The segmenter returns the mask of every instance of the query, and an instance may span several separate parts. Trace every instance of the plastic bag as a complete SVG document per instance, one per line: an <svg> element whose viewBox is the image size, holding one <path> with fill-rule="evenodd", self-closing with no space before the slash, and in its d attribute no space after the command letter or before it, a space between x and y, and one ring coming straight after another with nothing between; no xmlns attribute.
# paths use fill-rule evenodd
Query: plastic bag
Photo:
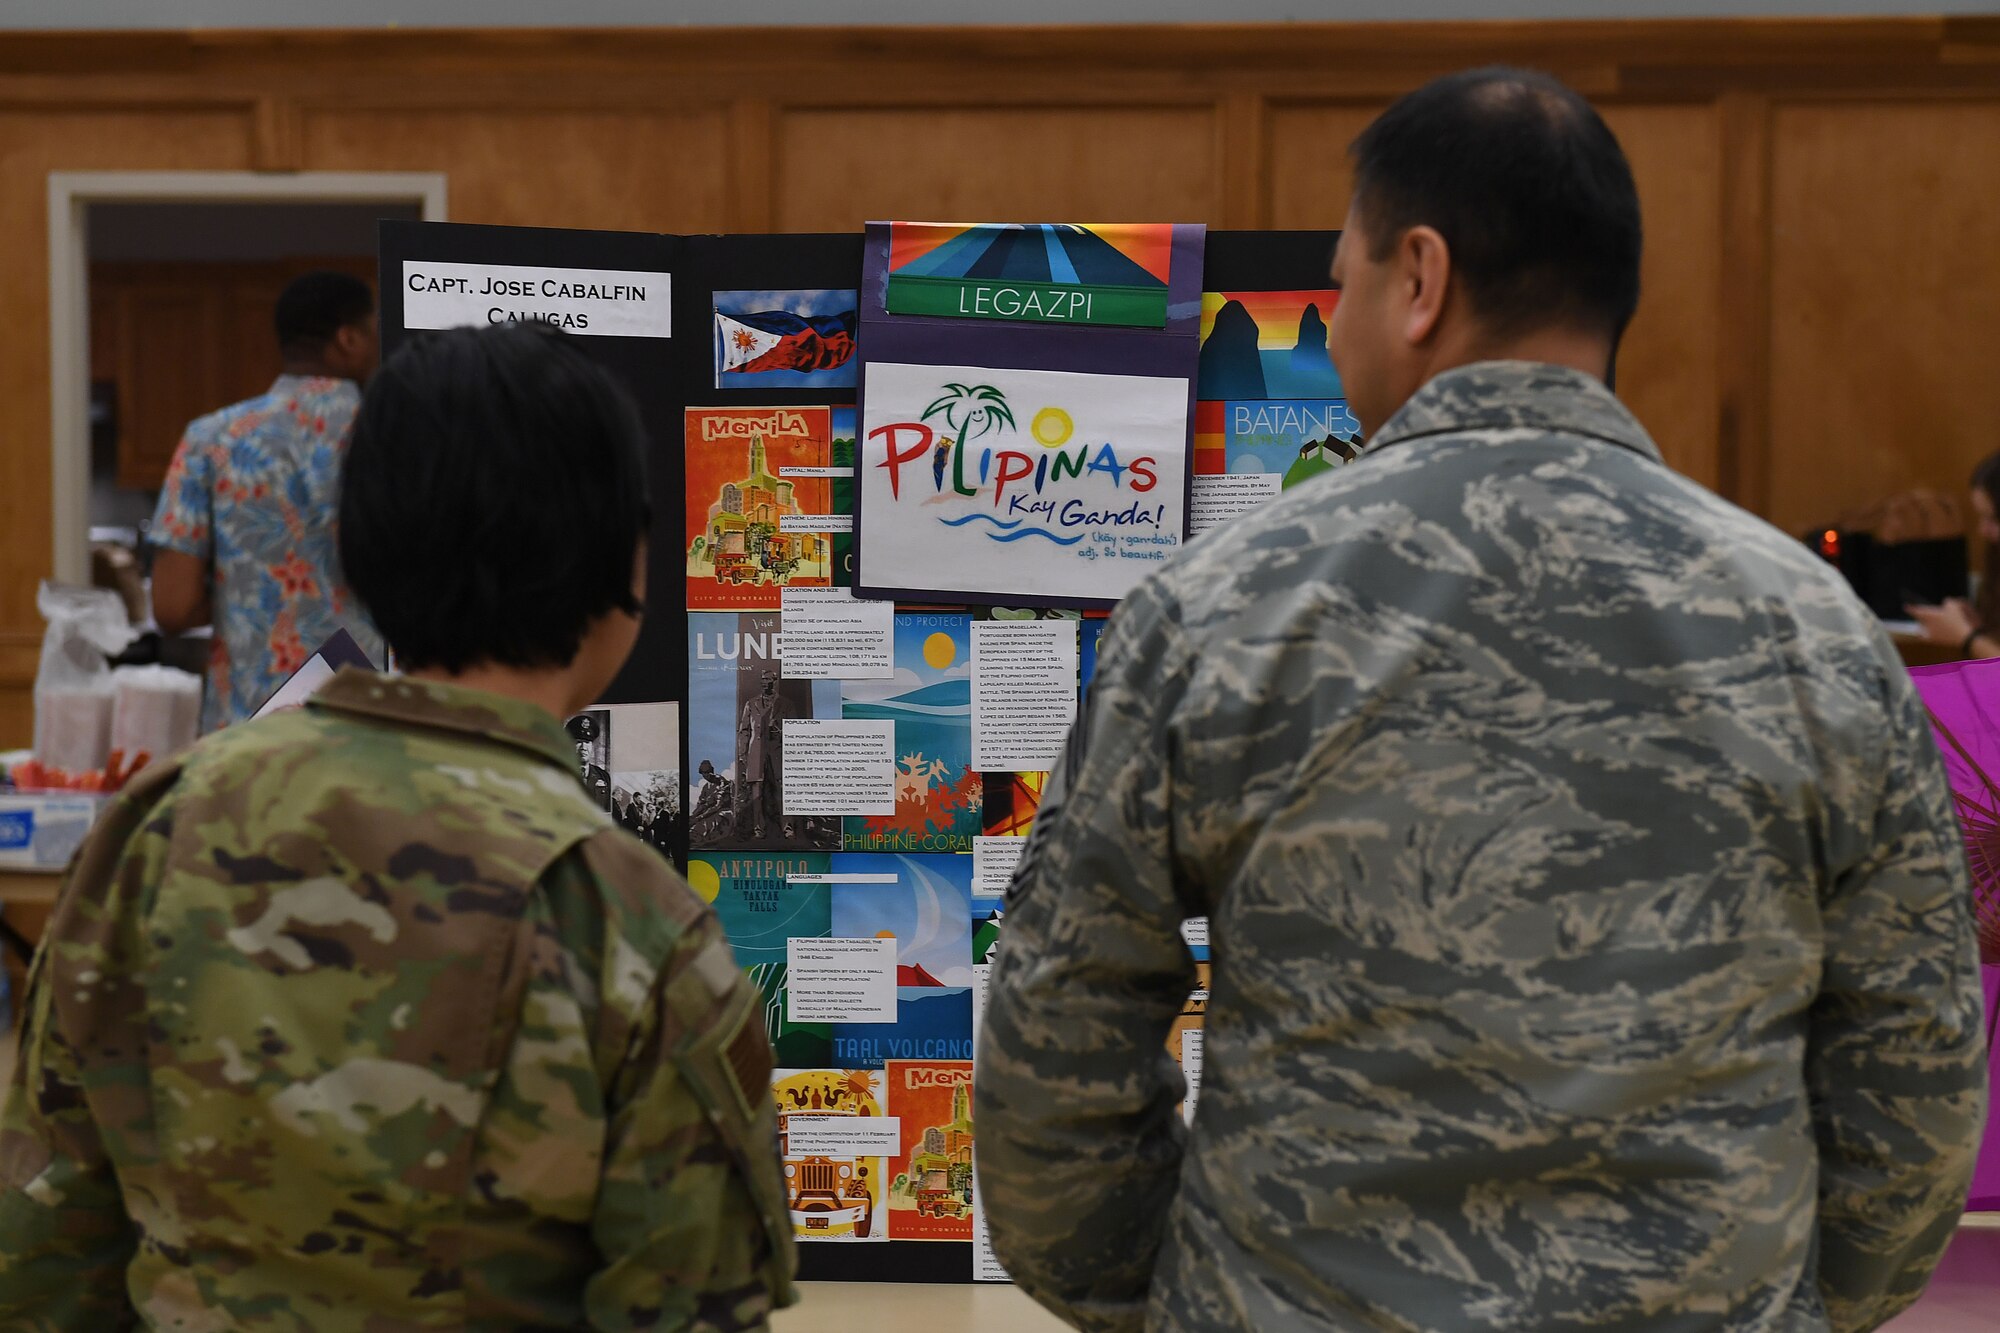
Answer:
<svg viewBox="0 0 2000 1333"><path fill-rule="evenodd" d="M122 651L132 638L132 627L121 599L110 590L64 586L43 582L38 591L37 606L47 623L34 691L36 756L43 765L76 773L103 768L109 757L114 699L111 671L106 656Z"/></svg>

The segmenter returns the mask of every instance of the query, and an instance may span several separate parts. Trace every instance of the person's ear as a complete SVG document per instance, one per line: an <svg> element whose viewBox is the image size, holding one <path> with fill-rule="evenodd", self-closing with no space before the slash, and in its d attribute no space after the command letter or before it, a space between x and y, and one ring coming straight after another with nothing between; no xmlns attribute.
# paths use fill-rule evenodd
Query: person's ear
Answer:
<svg viewBox="0 0 2000 1333"><path fill-rule="evenodd" d="M1432 227L1420 225L1408 229L1398 243L1396 256L1397 276L1403 294L1403 339L1412 346L1419 346L1429 342L1437 331L1449 293L1451 262L1448 246L1440 233Z"/></svg>
<svg viewBox="0 0 2000 1333"><path fill-rule="evenodd" d="M361 361L365 353L366 334L364 330L353 324L346 324L336 330L333 339L333 349L337 354L337 365L343 369L351 369Z"/></svg>
<svg viewBox="0 0 2000 1333"><path fill-rule="evenodd" d="M633 600L640 605L644 606L648 592L649 571L648 566L649 542L646 536L642 535L636 544L632 588Z"/></svg>

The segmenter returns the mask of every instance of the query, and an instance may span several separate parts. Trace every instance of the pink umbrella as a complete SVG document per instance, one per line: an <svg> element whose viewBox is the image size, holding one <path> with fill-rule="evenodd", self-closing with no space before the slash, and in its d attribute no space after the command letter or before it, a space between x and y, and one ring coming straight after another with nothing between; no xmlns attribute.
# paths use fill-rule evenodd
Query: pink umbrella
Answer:
<svg viewBox="0 0 2000 1333"><path fill-rule="evenodd" d="M2000 663L1998 659L1915 668L1911 674L1927 708L1948 775L1972 874L1974 912L1978 927L1989 1021L1989 1048L1993 1047L1994 1019L2000 1019L2000 784ZM2000 1208L2000 1133L1991 1125L1976 1167L1968 1205L1974 1212ZM1992 1070L1994 1096L2000 1099L2000 1063Z"/></svg>
<svg viewBox="0 0 2000 1333"><path fill-rule="evenodd" d="M1929 715L1947 769L1972 874L1974 906L1983 963L2000 966L2000 784L2000 663L1998 659L1912 668L1911 674Z"/></svg>

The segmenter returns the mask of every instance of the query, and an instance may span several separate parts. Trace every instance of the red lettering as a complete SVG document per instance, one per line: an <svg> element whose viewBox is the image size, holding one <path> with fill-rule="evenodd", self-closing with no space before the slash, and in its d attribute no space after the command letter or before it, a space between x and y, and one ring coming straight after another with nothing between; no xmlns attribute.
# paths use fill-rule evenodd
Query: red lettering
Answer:
<svg viewBox="0 0 2000 1333"><path fill-rule="evenodd" d="M928 455L936 438L932 428L920 423L900 422L876 428L869 432L870 441L884 436L885 458L875 466L889 470L893 498L899 498L900 467ZM899 436L908 436L913 441L905 446L899 446Z"/></svg>
<svg viewBox="0 0 2000 1333"><path fill-rule="evenodd" d="M1009 450L999 452L996 457L997 461L995 505L998 506L1009 482L1025 479L1035 472L1035 460L1026 454Z"/></svg>
<svg viewBox="0 0 2000 1333"><path fill-rule="evenodd" d="M1133 478L1131 489L1135 492L1142 493L1150 490L1157 485L1157 478L1152 466L1154 461L1150 456L1138 458L1132 461L1130 468Z"/></svg>

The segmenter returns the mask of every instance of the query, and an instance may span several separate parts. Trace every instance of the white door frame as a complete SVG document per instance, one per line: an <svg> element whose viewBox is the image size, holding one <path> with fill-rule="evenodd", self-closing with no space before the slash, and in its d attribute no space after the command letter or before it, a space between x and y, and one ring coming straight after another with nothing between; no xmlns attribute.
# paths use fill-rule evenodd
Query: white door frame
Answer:
<svg viewBox="0 0 2000 1333"><path fill-rule="evenodd" d="M51 172L48 180L53 577L60 582L88 583L89 423L88 207L98 203L389 203L419 206L422 219L435 222L446 218L447 178L443 173L393 172L368 173L302 172L298 173L135 171L127 172Z"/></svg>

